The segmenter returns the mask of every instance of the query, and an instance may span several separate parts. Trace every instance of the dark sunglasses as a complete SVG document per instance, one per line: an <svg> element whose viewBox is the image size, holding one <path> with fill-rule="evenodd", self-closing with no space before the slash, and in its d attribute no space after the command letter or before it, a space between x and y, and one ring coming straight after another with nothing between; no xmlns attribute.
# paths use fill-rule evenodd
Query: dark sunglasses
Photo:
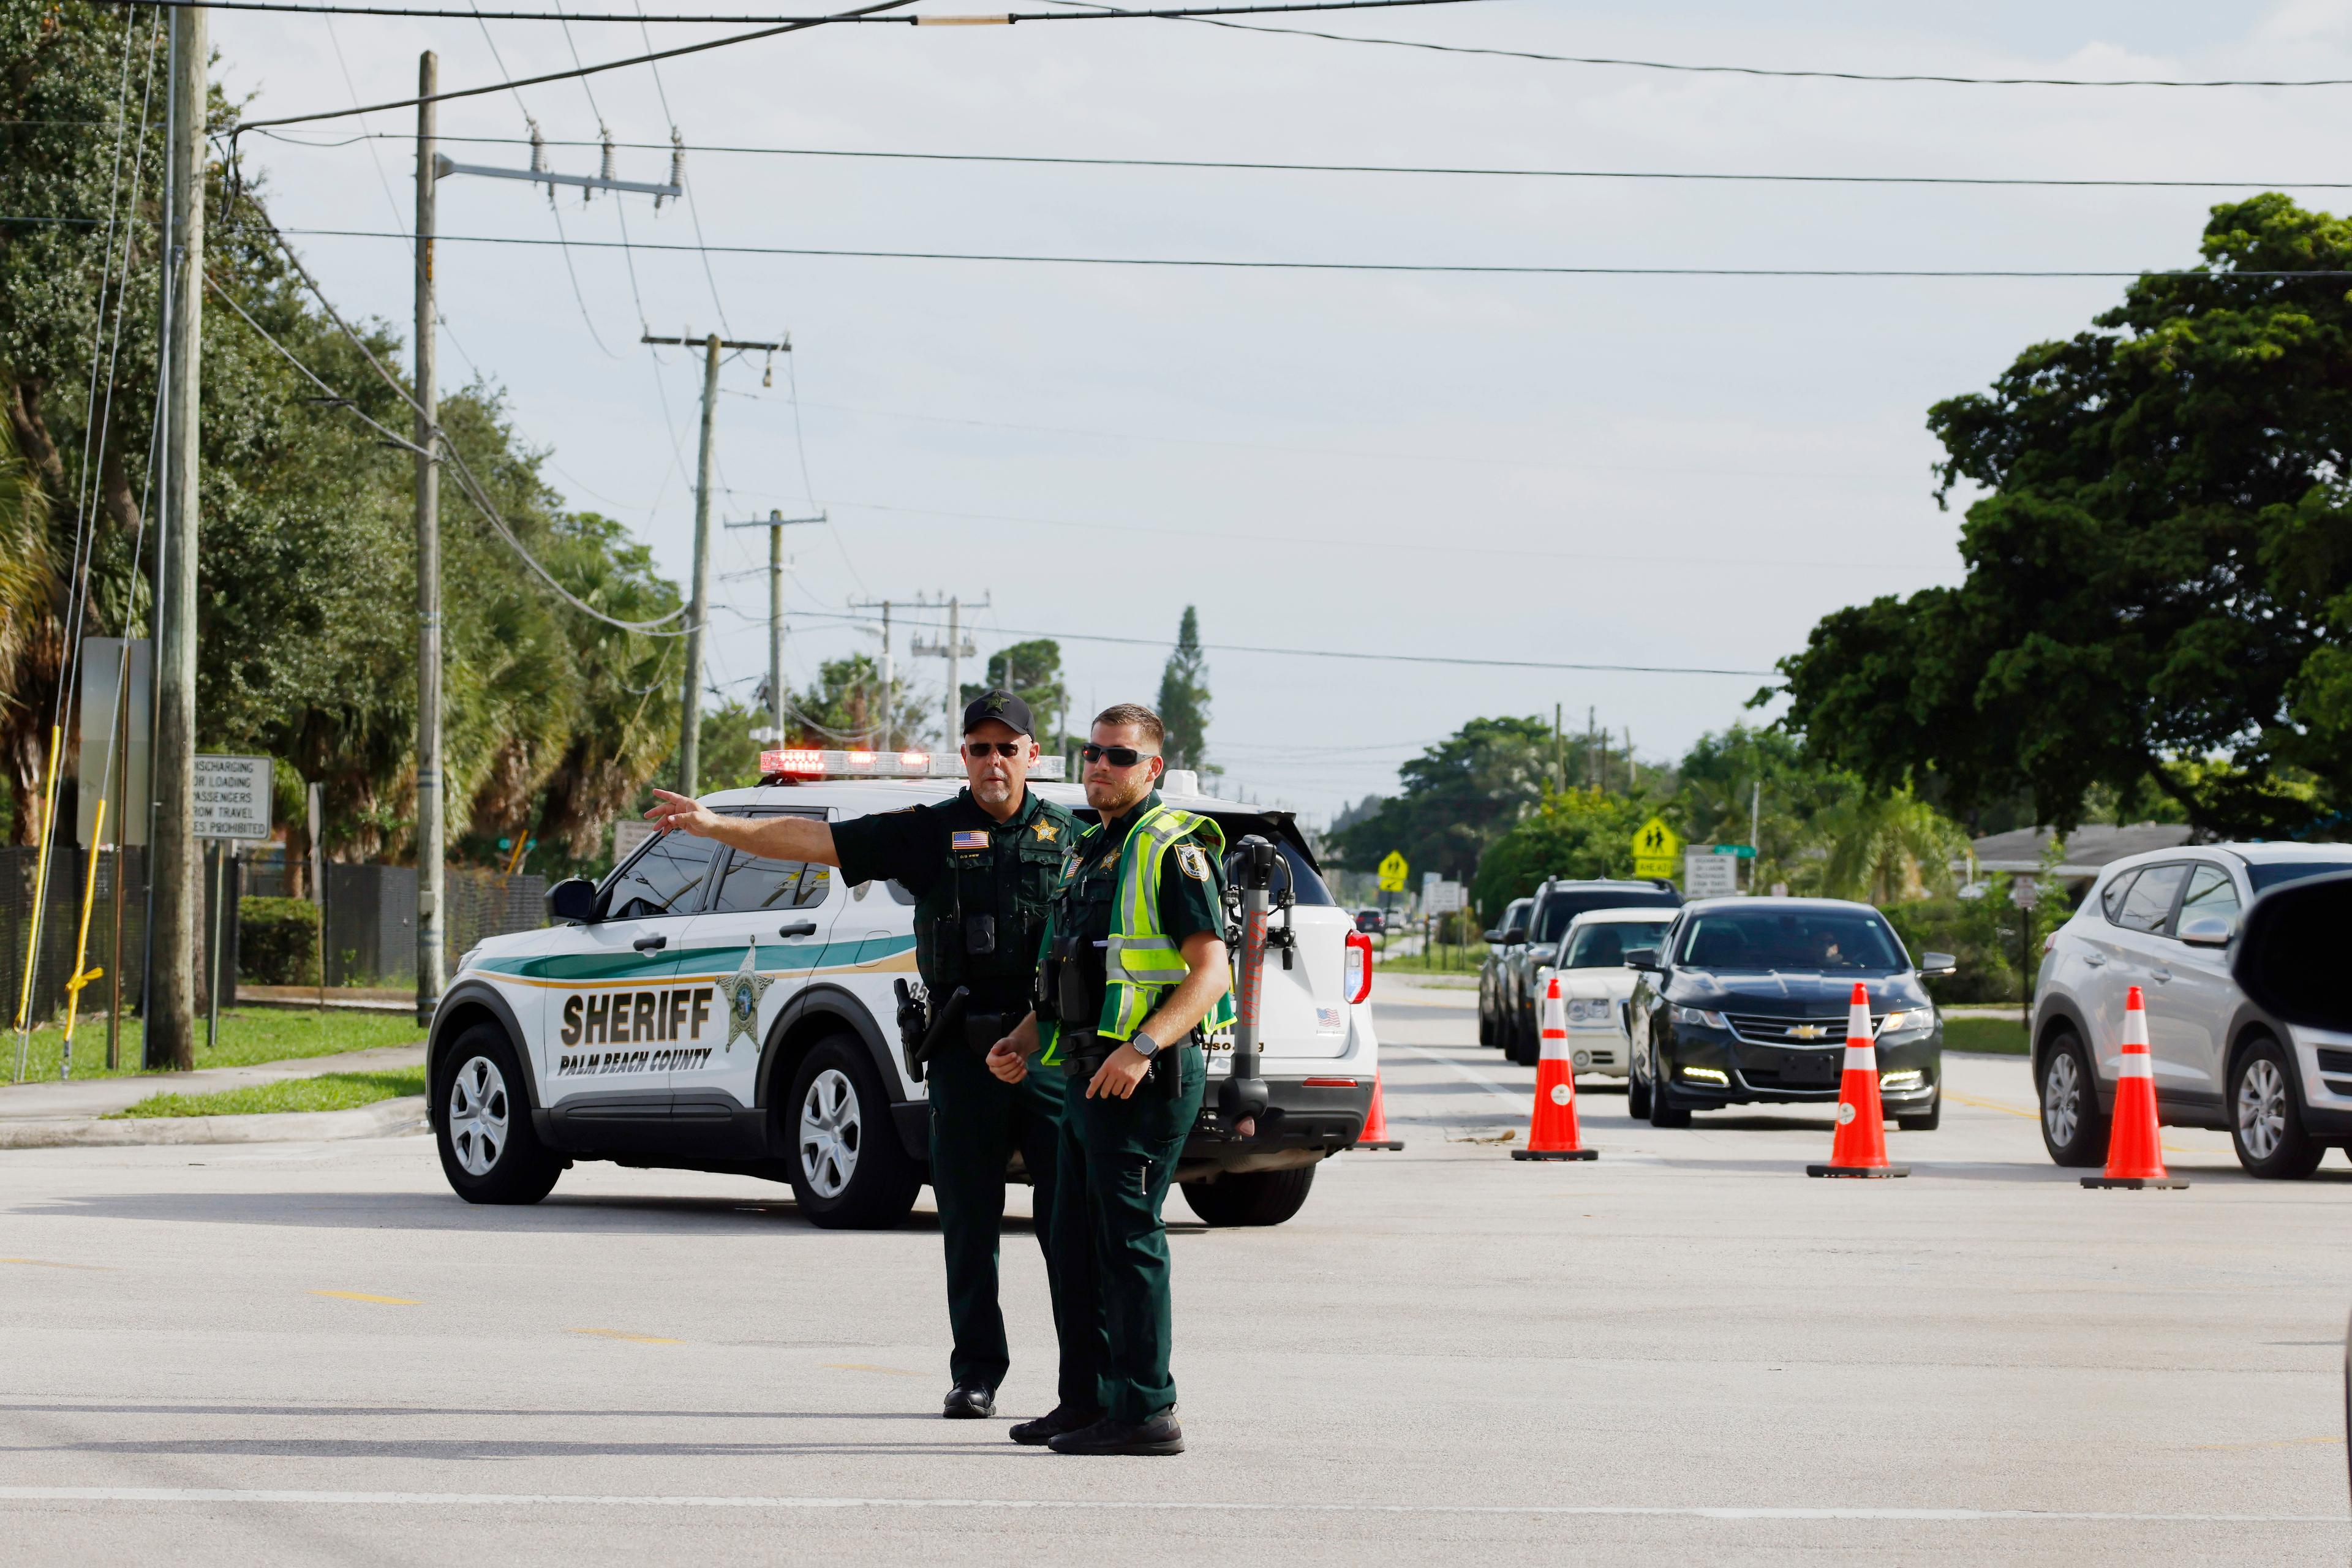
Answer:
<svg viewBox="0 0 2352 1568"><path fill-rule="evenodd" d="M1086 763L1093 763L1107 759L1115 766L1123 769L1134 767L1143 758L1156 754L1140 752L1135 748L1124 746L1104 746L1089 742L1083 747L1081 755Z"/></svg>
<svg viewBox="0 0 2352 1568"><path fill-rule="evenodd" d="M1028 742L1022 741L997 742L967 741L963 743L967 752L976 758L984 758L992 754L1011 759L1023 755Z"/></svg>

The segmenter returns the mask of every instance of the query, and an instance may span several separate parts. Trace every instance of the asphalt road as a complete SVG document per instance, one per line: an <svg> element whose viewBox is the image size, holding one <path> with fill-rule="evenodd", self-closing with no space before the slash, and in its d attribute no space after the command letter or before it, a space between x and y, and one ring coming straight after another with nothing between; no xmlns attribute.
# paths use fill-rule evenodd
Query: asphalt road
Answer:
<svg viewBox="0 0 2352 1568"><path fill-rule="evenodd" d="M1173 1203L1185 1457L1167 1460L1064 1458L1007 1443L1004 1423L942 1423L945 1329L934 1227L859 1236L807 1227L782 1188L739 1179L583 1166L533 1210L470 1209L449 1195L423 1138L262 1148L50 1150L0 1152L0 1532L9 1563L796 1562L826 1563L1326 1562L1983 1563L2344 1562L2351 1546L2338 1377L2352 1258L2340 1241L2352 1176L2341 1155L2306 1184L2245 1181L2217 1134L2167 1132L2187 1193L2089 1193L2045 1163L2021 1062L1953 1058L1942 1131L1890 1137L1909 1181L1807 1181L1830 1142L1827 1113L1707 1116L1687 1132L1636 1127L1589 1080L1580 1105L1597 1163L1519 1164L1492 1138L1523 1127L1531 1074L1471 1045L1470 996L1381 984L1391 1117L1407 1149L1335 1161L1299 1218L1275 1230L1207 1232ZM1041 1270L1024 1227L1006 1253L1016 1361L1003 1405L1022 1415L1050 1404L1052 1365Z"/></svg>

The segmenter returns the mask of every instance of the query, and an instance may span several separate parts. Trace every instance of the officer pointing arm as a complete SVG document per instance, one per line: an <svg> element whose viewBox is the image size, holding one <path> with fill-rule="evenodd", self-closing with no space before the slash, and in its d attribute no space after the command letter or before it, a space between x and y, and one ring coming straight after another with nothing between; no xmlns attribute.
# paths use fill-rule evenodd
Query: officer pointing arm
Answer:
<svg viewBox="0 0 2352 1568"><path fill-rule="evenodd" d="M660 825L774 859L837 866L853 885L887 879L914 900L915 965L929 993L940 1041L928 1061L929 1177L940 1215L953 1345L943 1415L965 1419L991 1416L1011 1358L999 1300L999 1251L1008 1166L1017 1152L1032 1185L1036 1214L1050 1215L1055 1207L1064 1082L1045 1074L1027 1083L991 1077L979 1056L1027 1005L1048 904L1078 824L1068 810L1027 788L1027 773L1039 755L1031 710L1014 692L992 689L963 712L961 754L968 787L955 795L831 824L805 816L747 817L713 814L687 797L662 792L648 816ZM1094 1401L1093 1380L1077 1381L1081 1357L1063 1349L1062 1406L1076 1410ZM1066 1318L1049 1234L1038 1226L1059 1323ZM957 1034L953 1020L961 1013L970 1035Z"/></svg>

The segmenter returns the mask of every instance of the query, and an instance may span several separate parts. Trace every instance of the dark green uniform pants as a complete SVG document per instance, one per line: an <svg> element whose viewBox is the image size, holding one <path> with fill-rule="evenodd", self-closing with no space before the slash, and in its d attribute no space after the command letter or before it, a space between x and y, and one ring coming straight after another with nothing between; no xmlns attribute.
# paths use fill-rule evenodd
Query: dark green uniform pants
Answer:
<svg viewBox="0 0 2352 1568"><path fill-rule="evenodd" d="M930 1180L942 1233L953 1347L950 1369L954 1382L996 1390L1006 1374L1010 1359L999 1296L999 1254L1008 1161L1018 1151L1032 1182L1035 1235L1045 1258L1057 1331L1063 1342L1060 1397L1090 1402L1091 1383L1074 1380L1067 1327L1071 1322L1050 1239L1065 1083L1057 1071L1032 1071L1020 1085L1006 1085L989 1073L982 1058L957 1042L941 1050L929 1065Z"/></svg>
<svg viewBox="0 0 2352 1568"><path fill-rule="evenodd" d="M1130 1099L1085 1098L1086 1079L1070 1078L1061 1137L1061 1184L1055 1211L1054 1245L1061 1264L1063 1308L1073 1326L1064 1333L1065 1400L1073 1386L1081 1391L1080 1403L1100 1406L1115 1420L1140 1424L1176 1404L1170 1363L1171 1331L1171 1265L1161 1213L1179 1155L1202 1106L1206 1061L1198 1047L1178 1047L1181 1094L1171 1100L1148 1081Z"/></svg>

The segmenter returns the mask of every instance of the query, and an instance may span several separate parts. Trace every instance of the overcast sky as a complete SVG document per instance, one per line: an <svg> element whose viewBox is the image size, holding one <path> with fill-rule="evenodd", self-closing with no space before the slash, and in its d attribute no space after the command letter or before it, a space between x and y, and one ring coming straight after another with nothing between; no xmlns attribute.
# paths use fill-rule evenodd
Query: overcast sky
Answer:
<svg viewBox="0 0 2352 1568"><path fill-rule="evenodd" d="M1396 275L714 255L544 248L448 243L439 251L445 390L478 374L499 386L570 502L626 521L679 580L689 573L698 359L637 346L641 330L793 339L792 364L730 363L717 421L726 517L826 509L835 526L793 530L793 607L839 615L851 600L947 593L991 602L971 617L982 655L1031 631L1169 638L1192 602L1208 643L1766 671L1833 607L1956 579L1958 512L1934 504L1926 407L1986 383L2026 343L2078 331L2123 288L2117 280L1805 279ZM2351 90L1998 88L1762 79L1433 54L1159 20L981 28L831 27L598 77L443 105L444 136L522 137L526 110L551 140L664 142L806 149L1701 172L2215 178L2270 184L2336 177ZM453 177L439 192L443 233L614 241L749 246L1238 259L1628 266L2123 268L2189 265L2210 192L1879 187L1060 167L694 153L691 212L496 181ZM2352 5L2022 4L1607 6L1573 0L1487 3L1288 20L1324 30L1559 53L1811 68L1997 75L2352 76ZM1395 763L1476 714L1586 712L1654 759L1739 719L1759 675L1586 674L1213 653L1212 751L1234 788L1318 816L1393 783ZM255 119L406 97L428 47L449 90L645 51L635 26L311 18L215 12L220 75ZM381 139L313 149L248 138L288 227L405 230L411 210L413 110L368 117ZM765 668L764 536L724 534L712 680L746 698ZM323 236L299 241L339 300L407 330L409 274L397 241ZM1066 641L1077 709L1153 697L1165 649ZM843 621L799 618L790 633L794 678L877 638ZM449 145L458 160L520 167L526 148ZM664 179L666 153L623 150L621 178ZM743 0L647 0L654 9L764 13ZM594 173L593 147L552 149L558 171ZM731 29L657 26L664 47ZM338 142L361 129L345 119L299 132ZM938 700L940 660L912 667ZM447 527L479 526L452 497Z"/></svg>

